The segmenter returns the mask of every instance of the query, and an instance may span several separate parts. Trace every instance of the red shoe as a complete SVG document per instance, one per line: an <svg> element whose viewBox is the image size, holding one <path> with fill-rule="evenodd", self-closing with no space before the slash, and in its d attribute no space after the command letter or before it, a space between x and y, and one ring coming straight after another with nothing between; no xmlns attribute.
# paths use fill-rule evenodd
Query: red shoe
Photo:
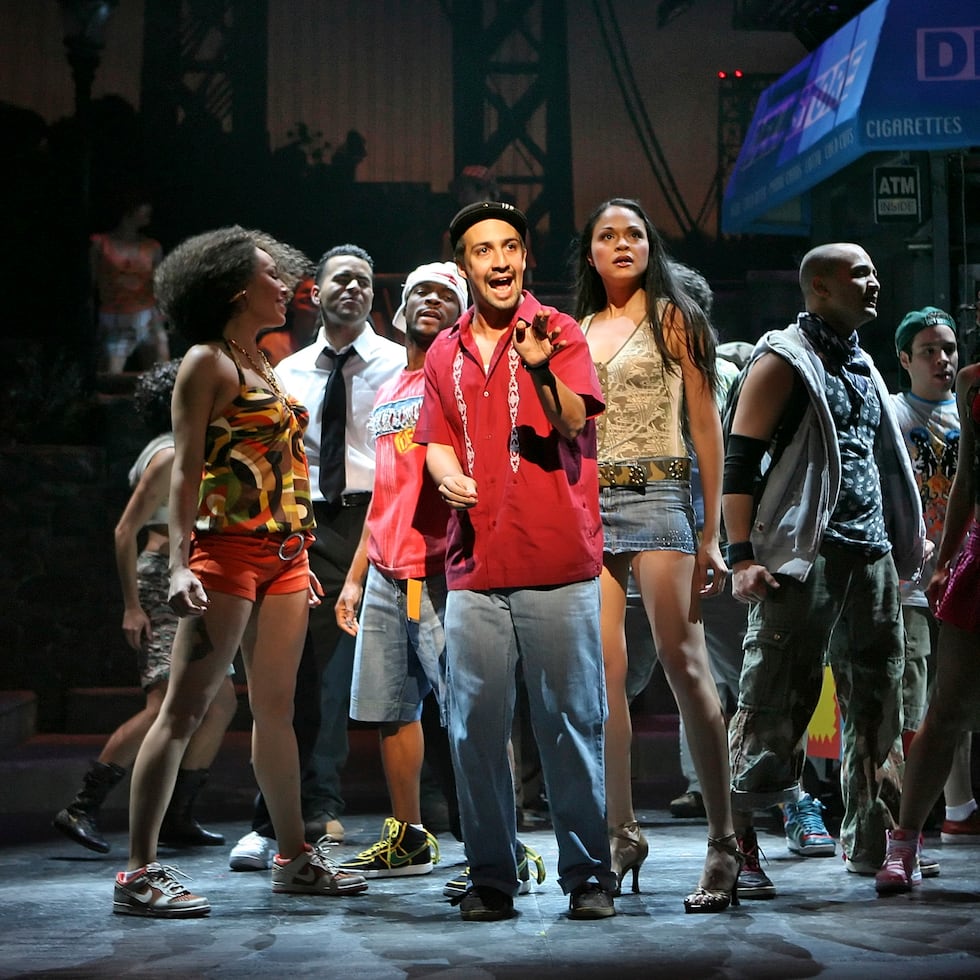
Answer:
<svg viewBox="0 0 980 980"><path fill-rule="evenodd" d="M884 863L876 875L876 889L879 894L906 892L921 884L922 878L918 857L919 847L919 836L908 830L896 829L887 833L887 849Z"/></svg>
<svg viewBox="0 0 980 980"><path fill-rule="evenodd" d="M941 841L945 844L967 844L980 843L980 810L974 810L967 819L959 821L944 820L941 829Z"/></svg>

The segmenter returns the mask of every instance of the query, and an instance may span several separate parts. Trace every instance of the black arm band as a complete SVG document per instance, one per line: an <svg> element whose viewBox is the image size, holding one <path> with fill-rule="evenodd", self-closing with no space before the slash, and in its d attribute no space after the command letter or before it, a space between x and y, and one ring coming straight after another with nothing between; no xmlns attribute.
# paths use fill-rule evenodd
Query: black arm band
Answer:
<svg viewBox="0 0 980 980"><path fill-rule="evenodd" d="M757 481L760 475L760 464L770 445L764 440L734 434L730 434L727 441L723 480L723 494L740 494L753 495Z"/></svg>
<svg viewBox="0 0 980 980"><path fill-rule="evenodd" d="M745 561L751 561L755 558L753 546L750 540L741 542L729 543L726 550L726 560L729 568L733 568L737 563Z"/></svg>

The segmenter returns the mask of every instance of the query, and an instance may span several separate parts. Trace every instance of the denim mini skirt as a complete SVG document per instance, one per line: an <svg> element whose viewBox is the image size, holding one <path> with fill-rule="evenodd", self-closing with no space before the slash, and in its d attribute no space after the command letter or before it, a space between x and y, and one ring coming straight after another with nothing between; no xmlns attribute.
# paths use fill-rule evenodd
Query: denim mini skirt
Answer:
<svg viewBox="0 0 980 980"><path fill-rule="evenodd" d="M600 489L600 513L604 537L604 551L612 554L663 550L694 554L698 546L690 481L670 480L658 480L639 487L609 487Z"/></svg>

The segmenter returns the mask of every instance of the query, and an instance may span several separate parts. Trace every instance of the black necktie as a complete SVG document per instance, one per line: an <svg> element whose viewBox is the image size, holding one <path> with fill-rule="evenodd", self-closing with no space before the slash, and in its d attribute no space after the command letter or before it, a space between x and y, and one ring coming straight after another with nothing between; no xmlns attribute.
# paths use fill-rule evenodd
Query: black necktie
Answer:
<svg viewBox="0 0 980 980"><path fill-rule="evenodd" d="M326 502L332 504L338 502L346 485L346 420L347 416L346 385L343 373L343 367L348 358L356 352L352 347L339 354L329 349L324 349L324 354L333 361L333 369L326 384L321 421L319 488Z"/></svg>

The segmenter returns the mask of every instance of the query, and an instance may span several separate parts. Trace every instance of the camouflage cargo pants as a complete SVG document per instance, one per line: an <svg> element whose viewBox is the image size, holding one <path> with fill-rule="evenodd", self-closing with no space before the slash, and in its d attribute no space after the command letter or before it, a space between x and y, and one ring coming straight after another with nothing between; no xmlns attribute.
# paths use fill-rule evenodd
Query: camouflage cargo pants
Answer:
<svg viewBox="0 0 980 980"><path fill-rule="evenodd" d="M847 549L825 545L805 582L779 575L780 588L750 608L737 712L729 726L734 809L749 810L797 799L805 759L806 731L820 694L824 661L828 659L833 670L842 720L841 784L845 808L840 840L848 858L876 865L884 858L885 830L896 825L903 769L900 738L902 723L901 693L904 658L899 582L891 554L873 561Z"/></svg>

